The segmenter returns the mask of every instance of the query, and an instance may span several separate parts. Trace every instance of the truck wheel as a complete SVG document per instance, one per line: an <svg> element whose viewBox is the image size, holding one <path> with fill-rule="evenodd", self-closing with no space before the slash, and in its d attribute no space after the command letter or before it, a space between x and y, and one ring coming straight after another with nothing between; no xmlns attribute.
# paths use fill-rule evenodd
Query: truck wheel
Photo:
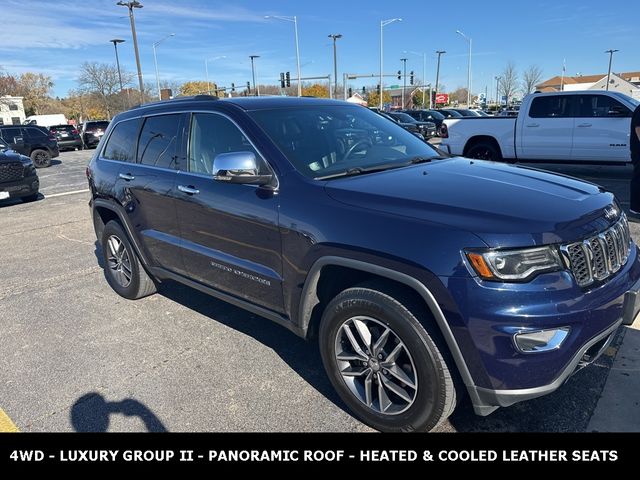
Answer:
<svg viewBox="0 0 640 480"><path fill-rule="evenodd" d="M107 281L113 290L123 297L131 300L143 298L156 292L157 288L154 282L144 269L120 224L112 220L105 225L102 236L102 246L105 274Z"/></svg>
<svg viewBox="0 0 640 480"><path fill-rule="evenodd" d="M500 151L493 143L484 141L475 144L468 149L466 153L465 157L475 159L485 160L492 161L502 161L502 156Z"/></svg>
<svg viewBox="0 0 640 480"><path fill-rule="evenodd" d="M30 157L34 164L35 168L40 168L49 167L51 164L51 157L50 153L46 150L40 149L34 149L31 154Z"/></svg>
<svg viewBox="0 0 640 480"><path fill-rule="evenodd" d="M378 430L391 432L432 430L451 414L456 404L456 392L450 370L439 347L415 316L402 303L388 295L374 289L357 287L345 290L334 298L324 310L319 331L320 351L325 369L332 384L342 399L361 421Z"/></svg>

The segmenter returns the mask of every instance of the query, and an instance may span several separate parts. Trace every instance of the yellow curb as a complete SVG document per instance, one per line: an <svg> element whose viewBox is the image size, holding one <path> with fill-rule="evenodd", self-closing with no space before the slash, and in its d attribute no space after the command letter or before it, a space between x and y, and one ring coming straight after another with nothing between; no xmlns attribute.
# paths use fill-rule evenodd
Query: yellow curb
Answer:
<svg viewBox="0 0 640 480"><path fill-rule="evenodd" d="M1 408L0 411L0 433L19 432L19 430L17 427L8 416Z"/></svg>

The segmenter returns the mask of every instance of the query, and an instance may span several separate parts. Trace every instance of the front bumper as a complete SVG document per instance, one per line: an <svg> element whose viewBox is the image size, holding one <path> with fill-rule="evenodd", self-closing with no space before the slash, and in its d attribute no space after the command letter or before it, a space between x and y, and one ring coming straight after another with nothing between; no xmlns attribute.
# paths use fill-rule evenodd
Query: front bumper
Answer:
<svg viewBox="0 0 640 480"><path fill-rule="evenodd" d="M9 192L9 198L20 198L38 193L39 189L39 179L36 174L33 176L29 176L17 181L4 183L0 183L0 192Z"/></svg>
<svg viewBox="0 0 640 480"><path fill-rule="evenodd" d="M450 279L447 286L458 309L459 316L448 314L453 332L472 378L467 385L476 413L486 415L498 408L551 393L560 387L572 374L596 360L609 344L620 325L632 323L640 310L640 264L638 248L634 246L626 265L604 285L588 290L579 289L568 272L557 272L541 275L531 282L522 284L504 284L473 279ZM555 329L570 328L570 333L559 349L542 352L519 352L514 342L514 330Z"/></svg>

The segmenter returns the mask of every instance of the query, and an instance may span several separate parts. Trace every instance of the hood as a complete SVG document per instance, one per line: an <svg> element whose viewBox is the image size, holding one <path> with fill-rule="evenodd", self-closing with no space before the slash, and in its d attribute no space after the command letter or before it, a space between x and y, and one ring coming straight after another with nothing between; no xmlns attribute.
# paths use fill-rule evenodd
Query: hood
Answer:
<svg viewBox="0 0 640 480"><path fill-rule="evenodd" d="M325 187L329 196L342 203L460 229L476 234L492 247L509 247L563 243L576 240L606 228L618 218L620 210L616 204L616 217L607 219L603 210L615 203L614 196L596 185L573 178L549 173L535 169L512 165L459 158L453 158L409 167L328 181Z"/></svg>
<svg viewBox="0 0 640 480"><path fill-rule="evenodd" d="M20 154L12 150L0 150L0 163L6 163L19 161L22 162L31 162L30 158Z"/></svg>

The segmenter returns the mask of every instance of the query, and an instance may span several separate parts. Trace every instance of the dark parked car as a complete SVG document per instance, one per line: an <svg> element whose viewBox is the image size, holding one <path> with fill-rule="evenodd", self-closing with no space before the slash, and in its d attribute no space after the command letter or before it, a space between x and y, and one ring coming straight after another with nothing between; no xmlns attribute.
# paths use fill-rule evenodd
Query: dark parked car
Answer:
<svg viewBox="0 0 640 480"><path fill-rule="evenodd" d="M30 157L36 168L47 167L51 165L51 159L59 156L59 150L56 138L47 128L34 125L23 126L11 125L0 126L0 137L7 146L13 150L23 155Z"/></svg>
<svg viewBox="0 0 640 480"><path fill-rule="evenodd" d="M86 121L82 126L82 138L85 147L89 148L97 146L100 140L104 134L106 130L109 125L109 121Z"/></svg>
<svg viewBox="0 0 640 480"><path fill-rule="evenodd" d="M57 125L49 128L50 132L56 136L58 146L61 151L68 149L74 150L76 149L80 150L83 149L83 142L77 129L72 125Z"/></svg>
<svg viewBox="0 0 640 480"><path fill-rule="evenodd" d="M420 136L424 138L417 124L413 122L405 123L400 121L395 118L388 112L382 111L377 108L368 108L388 120L399 125L406 130L412 133Z"/></svg>
<svg viewBox="0 0 640 480"><path fill-rule="evenodd" d="M402 112L390 112L389 115L400 124L404 127L407 128L406 126L411 125L415 125L417 128L419 133L425 138L433 138L436 134L436 123L429 121L427 122L419 121L407 114Z"/></svg>
<svg viewBox="0 0 640 480"><path fill-rule="evenodd" d="M12 198L20 198L24 201L29 202L37 199L39 190L39 180L32 160L28 157L8 149L8 147L0 138L0 202Z"/></svg>
<svg viewBox="0 0 640 480"><path fill-rule="evenodd" d="M434 110L407 110L403 112L419 121L426 122L433 122L436 126L438 132L445 117L445 116L438 111Z"/></svg>
<svg viewBox="0 0 640 480"><path fill-rule="evenodd" d="M463 115L453 109L439 109L438 112L442 114L445 118L445 119L452 118L463 118Z"/></svg>
<svg viewBox="0 0 640 480"><path fill-rule="evenodd" d="M87 169L91 198L90 206L108 283L119 295L132 300L154 293L159 282L174 280L270 319L298 335L317 341L327 376L347 406L365 423L384 431L430 430L450 415L464 391L479 415L555 391L576 371L594 361L607 348L621 323L632 323L639 308L640 262L625 216L613 194L593 184L529 168L462 158L443 158L434 147L366 108L334 100L282 97L240 97L221 100L200 96L144 105L116 116Z"/></svg>

